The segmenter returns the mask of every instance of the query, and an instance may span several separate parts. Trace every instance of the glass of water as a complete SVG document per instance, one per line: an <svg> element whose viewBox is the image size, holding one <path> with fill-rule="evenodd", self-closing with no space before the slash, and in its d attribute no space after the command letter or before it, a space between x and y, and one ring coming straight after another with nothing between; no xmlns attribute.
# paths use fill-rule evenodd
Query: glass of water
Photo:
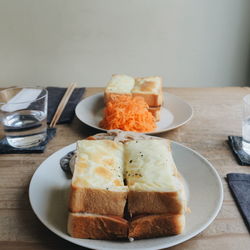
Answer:
<svg viewBox="0 0 250 250"><path fill-rule="evenodd" d="M243 137L242 144L243 149L246 153L250 154L250 94L244 96L243 101L243 113L242 130L242 139Z"/></svg>
<svg viewBox="0 0 250 250"><path fill-rule="evenodd" d="M47 133L47 106L48 94L46 89L38 87L17 87L15 88L11 88L0 91L0 118L1 126L8 142L12 147L19 148L27 148L39 145L42 142L46 139Z"/></svg>

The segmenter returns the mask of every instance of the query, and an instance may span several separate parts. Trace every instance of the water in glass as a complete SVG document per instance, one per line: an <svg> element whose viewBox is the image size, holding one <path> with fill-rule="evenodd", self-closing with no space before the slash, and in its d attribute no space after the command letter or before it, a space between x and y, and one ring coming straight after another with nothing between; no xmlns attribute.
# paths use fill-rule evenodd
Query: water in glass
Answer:
<svg viewBox="0 0 250 250"><path fill-rule="evenodd" d="M46 131L47 127L46 122L46 116L45 112L37 110L18 110L20 111L13 112L6 115L5 116L2 121L4 130L8 143L14 147L21 148L25 148L35 146L39 144L46 139Z"/></svg>

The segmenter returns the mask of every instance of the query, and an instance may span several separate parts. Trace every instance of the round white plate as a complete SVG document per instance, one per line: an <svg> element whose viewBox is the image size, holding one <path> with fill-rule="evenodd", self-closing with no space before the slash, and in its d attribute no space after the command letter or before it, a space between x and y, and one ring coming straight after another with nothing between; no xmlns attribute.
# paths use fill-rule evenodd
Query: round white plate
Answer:
<svg viewBox="0 0 250 250"><path fill-rule="evenodd" d="M169 93L165 92L164 95L164 100L165 98L164 104L161 109L160 120L157 124L157 129L149 133L144 134L155 134L171 130L183 125L189 121L192 117L193 113L192 108L189 104L178 97ZM88 97L82 100L77 106L75 112L79 120L88 125L95 128L104 131L108 131L98 126L99 122L103 119L104 99L102 92Z"/></svg>
<svg viewBox="0 0 250 250"><path fill-rule="evenodd" d="M67 233L67 228L66 230L68 211L67 213L68 195L71 180L66 177L65 173L61 170L59 162L62 157L70 151L75 150L75 144L72 144L56 152L44 161L35 172L32 178L29 189L29 196L32 208L37 216L44 225L57 235L65 239L78 245L90 248L97 249L156 249L170 247L185 241L193 237L205 229L215 218L221 208L223 197L223 193L222 184L219 176L214 168L206 159L196 152L178 143L174 142L172 144L173 156L179 171L185 179L189 198L188 205L192 212L186 215L186 227L184 233L175 236L138 240L132 242L124 241L109 241L101 240L79 239L70 237Z"/></svg>

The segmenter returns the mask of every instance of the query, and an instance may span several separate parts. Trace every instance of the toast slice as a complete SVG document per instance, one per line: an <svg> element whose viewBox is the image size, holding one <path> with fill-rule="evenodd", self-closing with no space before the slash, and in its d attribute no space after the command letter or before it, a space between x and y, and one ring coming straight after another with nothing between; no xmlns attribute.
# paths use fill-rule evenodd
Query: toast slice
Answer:
<svg viewBox="0 0 250 250"><path fill-rule="evenodd" d="M148 109L149 113L150 111L151 113L155 118L156 121L160 121L160 116L161 106L157 106L159 107L149 107Z"/></svg>
<svg viewBox="0 0 250 250"><path fill-rule="evenodd" d="M149 106L161 106L163 101L162 88L162 78L158 76L155 76L151 77L147 77L139 78L135 78L135 84L131 92L133 96L139 96L143 97L146 102Z"/></svg>
<svg viewBox="0 0 250 250"><path fill-rule="evenodd" d="M104 102L106 103L117 96L121 95L125 95L132 96L131 91L133 89L135 82L134 78L126 75L118 74L114 74L111 79L106 88L104 92Z"/></svg>
<svg viewBox="0 0 250 250"><path fill-rule="evenodd" d="M95 214L85 213L69 213L67 227L69 235L76 238L99 239L106 239L106 240L126 238L128 237L128 221L122 218L115 216L107 216Z"/></svg>
<svg viewBox="0 0 250 250"><path fill-rule="evenodd" d="M159 215L153 215L139 216L132 219L129 224L129 237L132 238L137 239L150 238L166 236L175 235L182 233L185 227L185 216L182 214L177 214L173 215L169 214L163 214Z"/></svg>
<svg viewBox="0 0 250 250"><path fill-rule="evenodd" d="M73 237L79 238L102 239L112 239L133 238L137 239L158 237L179 234L183 232L185 225L186 200L183 182L182 178L176 168L172 155L170 142L166 140L158 139L136 133L126 132L116 130L105 134L104 133L89 137L87 140L78 141L77 146L77 153L75 161L75 168L72 181L71 192L69 206L70 210L68 220L68 233ZM126 187L123 182L123 178L126 178ZM126 211L126 217L124 214L124 208Z"/></svg>
<svg viewBox="0 0 250 250"><path fill-rule="evenodd" d="M139 140L135 141L129 141L125 143L124 157L125 165L125 177L129 189L128 198L128 210L131 217L138 215L153 214L181 214L185 213L186 203L184 187L178 174L171 152L170 142L163 140Z"/></svg>
<svg viewBox="0 0 250 250"><path fill-rule="evenodd" d="M82 140L77 142L77 148L74 172L72 180L69 204L69 210L72 212L85 212L106 215L113 215L122 217L124 213L124 209L127 197L128 187L124 186L123 177L123 154L124 148L122 143L109 140Z"/></svg>

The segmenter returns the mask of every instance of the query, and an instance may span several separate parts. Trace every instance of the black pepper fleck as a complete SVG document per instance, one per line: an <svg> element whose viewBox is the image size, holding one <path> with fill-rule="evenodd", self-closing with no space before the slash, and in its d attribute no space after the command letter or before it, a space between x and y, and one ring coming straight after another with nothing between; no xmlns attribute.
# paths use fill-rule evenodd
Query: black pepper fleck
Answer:
<svg viewBox="0 0 250 250"><path fill-rule="evenodd" d="M129 163L132 163L134 161L130 160Z"/></svg>

